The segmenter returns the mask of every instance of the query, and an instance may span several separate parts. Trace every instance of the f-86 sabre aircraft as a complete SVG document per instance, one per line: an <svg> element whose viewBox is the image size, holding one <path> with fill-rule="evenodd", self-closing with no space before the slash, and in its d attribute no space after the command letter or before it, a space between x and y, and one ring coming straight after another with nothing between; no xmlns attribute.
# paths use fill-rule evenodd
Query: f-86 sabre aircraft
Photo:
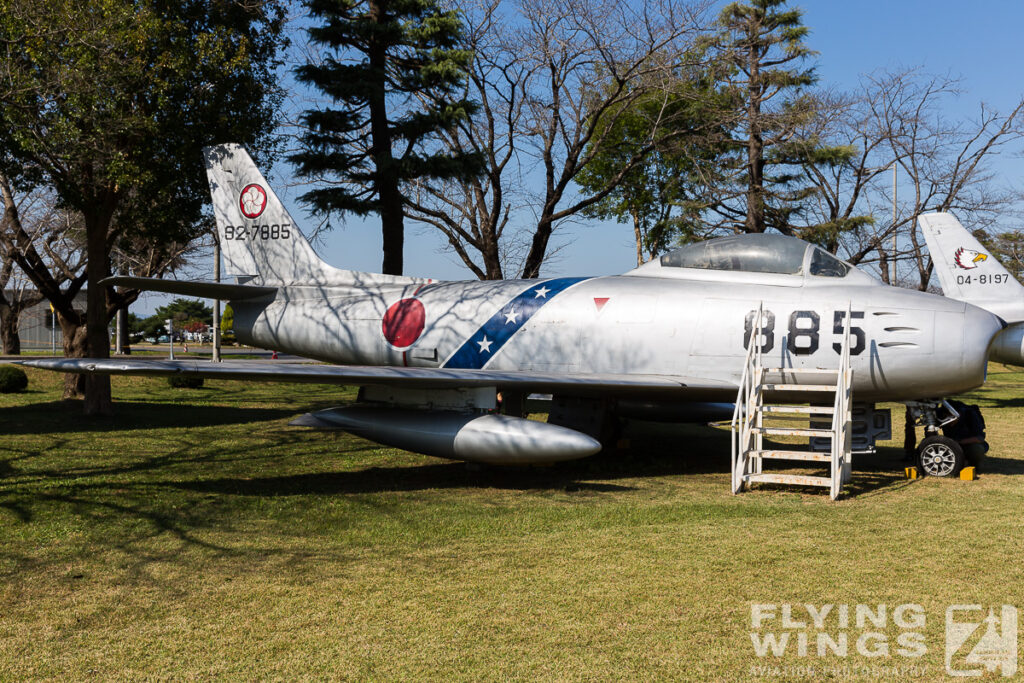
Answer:
<svg viewBox="0 0 1024 683"><path fill-rule="evenodd" d="M212 378L328 383L361 386L358 404L305 415L296 424L346 430L384 444L446 458L493 463L541 463L585 457L600 450L601 426L617 416L680 421L709 402L734 402L759 309L761 353L778 368L835 368L849 324L854 399L859 402L933 400L975 388L984 382L989 345L1004 327L1000 319L986 310L944 297L886 286L818 247L795 238L768 234L736 235L688 245L622 275L456 282L363 273L332 268L318 257L243 148L229 144L206 149L205 158L226 269L236 283L164 281L118 276L100 282L231 301L236 337L245 344L296 354L338 365L282 365L181 360L67 359L32 361L27 364L64 372L153 375L181 374ZM531 391L553 395L548 424L523 419L521 402Z"/></svg>

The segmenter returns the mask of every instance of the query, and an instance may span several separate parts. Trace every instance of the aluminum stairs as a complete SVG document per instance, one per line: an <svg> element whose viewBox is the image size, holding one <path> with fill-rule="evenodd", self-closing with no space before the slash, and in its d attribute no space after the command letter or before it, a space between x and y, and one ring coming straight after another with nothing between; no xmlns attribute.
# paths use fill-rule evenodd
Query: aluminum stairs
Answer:
<svg viewBox="0 0 1024 683"><path fill-rule="evenodd" d="M757 311L747 350L746 361L736 401L732 424L732 492L738 494L754 483L827 487L832 501L838 498L844 485L851 480L851 426L852 370L850 366L850 316L848 310L837 368L831 369L778 367L764 367L762 345L764 315L762 306ZM765 437L829 438L831 444L828 452L799 449L795 446L764 446ZM763 466L765 460L788 461L794 466L827 466L827 473L823 475L788 473L774 469L765 473ZM810 421L814 426L805 426L798 421ZM823 423L830 423L828 428L817 427Z"/></svg>

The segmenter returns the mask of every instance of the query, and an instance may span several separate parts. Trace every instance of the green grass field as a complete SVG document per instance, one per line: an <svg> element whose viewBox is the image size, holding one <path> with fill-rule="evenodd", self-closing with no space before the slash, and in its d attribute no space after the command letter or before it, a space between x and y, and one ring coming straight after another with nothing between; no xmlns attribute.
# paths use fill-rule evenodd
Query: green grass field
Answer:
<svg viewBox="0 0 1024 683"><path fill-rule="evenodd" d="M917 666L918 680L944 679L944 611L951 604L1024 605L1024 429L1024 374L993 365L988 386L970 395L985 411L991 448L988 471L978 481L901 479L902 449L883 448L877 456L855 459L853 494L833 504L824 493L765 487L737 497L729 494L728 431L720 429L653 430L649 439L633 439L631 452L538 469L471 471L464 465L382 448L354 437L289 427L288 420L303 412L352 400L354 393L334 387L216 382L197 390L170 389L162 380L115 378L116 417L86 420L76 404L59 401L58 376L33 370L29 392L0 398L0 678L113 678L578 679L791 680L813 667L814 678L892 678L890 667ZM757 657L750 636L753 603L835 605L917 604L923 607L925 655L913 659L895 654L900 629L891 618L879 630L890 646L890 656L865 657L852 644L865 630L849 627L849 656L800 657L792 647L782 659ZM833 620L825 629L833 638L841 630Z"/></svg>

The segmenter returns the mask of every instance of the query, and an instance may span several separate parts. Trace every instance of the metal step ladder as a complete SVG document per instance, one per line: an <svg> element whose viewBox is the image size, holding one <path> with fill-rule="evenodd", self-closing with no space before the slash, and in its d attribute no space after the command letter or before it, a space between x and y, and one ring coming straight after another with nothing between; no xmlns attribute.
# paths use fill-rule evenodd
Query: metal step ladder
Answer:
<svg viewBox="0 0 1024 683"><path fill-rule="evenodd" d="M837 499L844 485L851 480L851 426L852 370L850 366L850 309L846 313L838 367L833 369L778 367L763 367L763 324L765 316L762 304L756 312L732 422L732 492L737 495L752 483L782 484L826 487L832 500ZM782 448L765 448L764 436L829 438L832 446L828 452ZM762 471L765 460L828 464L827 475L812 475ZM796 426L765 426L765 415L778 418L812 420L815 425L831 421L828 428Z"/></svg>

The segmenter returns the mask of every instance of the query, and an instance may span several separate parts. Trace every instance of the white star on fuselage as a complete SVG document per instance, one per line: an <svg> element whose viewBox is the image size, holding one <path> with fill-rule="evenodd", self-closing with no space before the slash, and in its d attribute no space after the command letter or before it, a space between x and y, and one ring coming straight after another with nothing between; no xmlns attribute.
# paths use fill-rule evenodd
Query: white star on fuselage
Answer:
<svg viewBox="0 0 1024 683"><path fill-rule="evenodd" d="M535 298L546 298L546 295L551 291L547 288L543 286L535 290Z"/></svg>
<svg viewBox="0 0 1024 683"><path fill-rule="evenodd" d="M480 353L490 352L490 346L492 345L493 341L487 339L486 334L481 341L476 342L480 347Z"/></svg>
<svg viewBox="0 0 1024 683"><path fill-rule="evenodd" d="M506 324L512 323L513 324L517 324L517 314L514 308L510 308L510 310L505 313Z"/></svg>

